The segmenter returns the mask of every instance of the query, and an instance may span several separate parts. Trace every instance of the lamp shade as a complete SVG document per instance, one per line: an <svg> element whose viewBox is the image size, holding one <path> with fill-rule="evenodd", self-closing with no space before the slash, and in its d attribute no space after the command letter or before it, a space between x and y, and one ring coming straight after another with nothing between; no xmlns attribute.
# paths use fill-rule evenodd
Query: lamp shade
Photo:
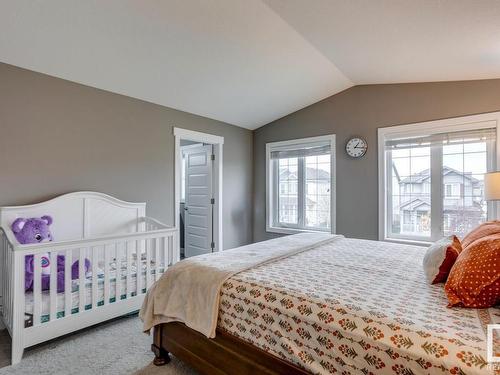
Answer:
<svg viewBox="0 0 500 375"><path fill-rule="evenodd" d="M485 200L500 200L500 172L498 171L496 172L486 173L484 176L484 188Z"/></svg>

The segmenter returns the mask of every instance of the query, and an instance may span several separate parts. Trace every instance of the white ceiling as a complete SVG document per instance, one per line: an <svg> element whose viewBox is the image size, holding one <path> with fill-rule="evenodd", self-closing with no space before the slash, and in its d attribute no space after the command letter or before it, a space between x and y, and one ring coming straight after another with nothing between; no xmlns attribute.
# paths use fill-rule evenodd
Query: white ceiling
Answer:
<svg viewBox="0 0 500 375"><path fill-rule="evenodd" d="M0 5L0 61L99 88L253 129L357 84L500 78L500 0L186 0L1 0Z"/></svg>
<svg viewBox="0 0 500 375"><path fill-rule="evenodd" d="M500 78L500 1L496 0L313 0L264 0L268 5L326 56L355 84L394 83Z"/></svg>

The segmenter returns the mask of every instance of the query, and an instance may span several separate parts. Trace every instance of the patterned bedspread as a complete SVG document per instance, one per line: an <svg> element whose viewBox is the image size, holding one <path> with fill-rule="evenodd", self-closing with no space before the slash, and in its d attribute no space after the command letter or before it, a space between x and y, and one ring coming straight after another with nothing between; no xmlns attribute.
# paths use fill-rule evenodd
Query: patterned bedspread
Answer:
<svg viewBox="0 0 500 375"><path fill-rule="evenodd" d="M486 360L486 324L500 321L500 309L477 310L473 309L448 308L442 284L431 286L426 283L421 264L425 249L420 247L354 239L341 239L299 254L238 273L225 282L221 291L218 327L274 355L299 365L313 373L366 374L490 374L494 372Z"/></svg>

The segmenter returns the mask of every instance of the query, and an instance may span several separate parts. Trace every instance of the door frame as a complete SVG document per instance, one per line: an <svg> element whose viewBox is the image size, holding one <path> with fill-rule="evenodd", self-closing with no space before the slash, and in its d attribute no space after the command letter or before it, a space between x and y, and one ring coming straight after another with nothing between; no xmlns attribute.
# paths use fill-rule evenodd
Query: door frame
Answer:
<svg viewBox="0 0 500 375"><path fill-rule="evenodd" d="M177 233L178 238L176 247L177 253L180 254L180 206L181 196L180 192L181 186L181 140L186 140L209 144L213 145L215 160L213 167L213 195L215 199L213 210L213 232L214 252L223 250L223 227L222 220L223 216L222 212L223 204L223 151L224 137L176 127L174 127L173 132L175 139L175 148L174 163L175 167L174 176L174 223Z"/></svg>

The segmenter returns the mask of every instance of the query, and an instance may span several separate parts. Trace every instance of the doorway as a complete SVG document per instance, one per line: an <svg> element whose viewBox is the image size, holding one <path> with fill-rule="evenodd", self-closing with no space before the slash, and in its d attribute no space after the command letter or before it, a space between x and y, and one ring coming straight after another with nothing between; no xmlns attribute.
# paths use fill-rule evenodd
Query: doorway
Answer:
<svg viewBox="0 0 500 375"><path fill-rule="evenodd" d="M181 259L222 250L222 157L223 137L178 128L174 128L175 143L175 224L179 235L178 248Z"/></svg>

